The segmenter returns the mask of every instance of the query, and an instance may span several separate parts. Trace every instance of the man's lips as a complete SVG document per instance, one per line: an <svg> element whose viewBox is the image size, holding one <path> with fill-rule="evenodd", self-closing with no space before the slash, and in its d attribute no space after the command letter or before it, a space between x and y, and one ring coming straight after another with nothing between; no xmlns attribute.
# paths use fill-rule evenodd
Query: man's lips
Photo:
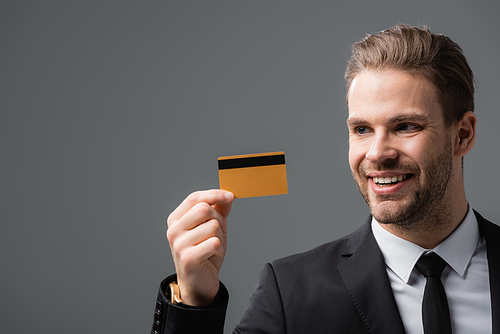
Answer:
<svg viewBox="0 0 500 334"><path fill-rule="evenodd" d="M375 195L389 195L394 194L400 191L407 185L412 182L413 174L387 173L373 173L368 175L368 178L370 186Z"/></svg>

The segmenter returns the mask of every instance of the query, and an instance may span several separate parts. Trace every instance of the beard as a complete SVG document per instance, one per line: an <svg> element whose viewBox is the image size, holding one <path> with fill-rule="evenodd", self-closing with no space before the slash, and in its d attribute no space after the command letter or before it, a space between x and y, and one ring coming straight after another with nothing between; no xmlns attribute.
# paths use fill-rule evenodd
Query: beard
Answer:
<svg viewBox="0 0 500 334"><path fill-rule="evenodd" d="M446 227L451 221L451 183L453 171L453 159L451 149L451 143L448 143L441 152L426 162L421 169L415 162L402 162L393 160L382 164L368 166L361 164L358 169L359 178L353 175L359 190L366 202L374 218L381 224L392 224L396 227L406 230L418 230L435 231ZM405 171L413 175L416 188L411 194L375 195L378 203L372 203L369 193L369 187L367 175L368 171L390 171L393 170Z"/></svg>

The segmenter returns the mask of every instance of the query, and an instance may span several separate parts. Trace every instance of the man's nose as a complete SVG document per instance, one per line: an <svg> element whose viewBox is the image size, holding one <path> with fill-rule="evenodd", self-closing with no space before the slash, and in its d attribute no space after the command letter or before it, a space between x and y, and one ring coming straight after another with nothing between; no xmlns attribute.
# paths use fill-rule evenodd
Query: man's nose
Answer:
<svg viewBox="0 0 500 334"><path fill-rule="evenodd" d="M369 150L366 155L366 158L370 161L374 163L382 163L388 160L393 160L397 158L398 152L391 141L391 138L386 134L378 134L373 137L373 142L372 142Z"/></svg>

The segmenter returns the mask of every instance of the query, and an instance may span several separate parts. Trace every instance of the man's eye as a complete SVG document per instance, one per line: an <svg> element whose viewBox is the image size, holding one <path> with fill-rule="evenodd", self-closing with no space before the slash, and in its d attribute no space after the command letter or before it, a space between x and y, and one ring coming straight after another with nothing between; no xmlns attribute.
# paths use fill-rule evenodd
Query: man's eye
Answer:
<svg viewBox="0 0 500 334"><path fill-rule="evenodd" d="M399 130L405 131L409 129L410 127L408 123L404 123L399 126Z"/></svg>
<svg viewBox="0 0 500 334"><path fill-rule="evenodd" d="M361 135L366 133L367 131L366 127L357 127L356 132Z"/></svg>
<svg viewBox="0 0 500 334"><path fill-rule="evenodd" d="M419 129L420 128L419 125L410 123L403 123L399 125L398 128L399 131L415 131Z"/></svg>

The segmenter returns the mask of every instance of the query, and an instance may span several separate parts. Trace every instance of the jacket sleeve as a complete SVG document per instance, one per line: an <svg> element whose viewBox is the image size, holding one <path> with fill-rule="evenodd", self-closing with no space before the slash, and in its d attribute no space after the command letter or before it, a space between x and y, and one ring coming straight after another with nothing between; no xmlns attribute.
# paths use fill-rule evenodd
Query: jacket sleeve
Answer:
<svg viewBox="0 0 500 334"><path fill-rule="evenodd" d="M267 333L272 334L279 334L286 333L286 328L284 310L280 291L272 265L268 263L262 270L257 284L250 297L250 303L238 325L235 329L233 333L241 334L258 333L263 334ZM290 293L289 291L283 293Z"/></svg>
<svg viewBox="0 0 500 334"><path fill-rule="evenodd" d="M222 334L224 328L225 316L227 308L229 296L226 287L221 283L214 305L208 308L197 308L184 305L172 305L164 294L170 283L176 280L176 275L171 275L161 282L157 297L152 329L150 333L155 334L206 333L209 334Z"/></svg>

